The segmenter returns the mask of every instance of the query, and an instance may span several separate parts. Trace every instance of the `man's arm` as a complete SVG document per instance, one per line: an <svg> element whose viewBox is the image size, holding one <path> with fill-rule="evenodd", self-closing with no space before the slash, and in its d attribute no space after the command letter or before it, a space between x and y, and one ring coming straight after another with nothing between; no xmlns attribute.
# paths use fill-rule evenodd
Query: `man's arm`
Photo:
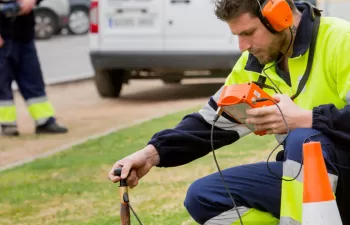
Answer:
<svg viewBox="0 0 350 225"><path fill-rule="evenodd" d="M220 96L222 88L214 95L213 95L205 106L197 112L185 116L179 124L174 129L167 129L156 133L148 143L155 147L160 157L160 163L156 166L161 167L166 167L177 166L185 164L208 154L211 150L211 129L214 117L217 107L217 102ZM242 125L237 124L234 120L225 114L223 114L215 124L213 139L214 150L234 142L251 131Z"/></svg>
<svg viewBox="0 0 350 225"><path fill-rule="evenodd" d="M332 63L332 68L337 85L337 90L340 96L347 104L343 109L339 109L333 104L328 104L319 106L314 108L312 114L313 118L312 127L323 132L336 141L340 144L345 145L349 144L350 136L350 64L348 58L348 52L350 48L350 33L344 36L338 44L338 48L334 50L335 54Z"/></svg>

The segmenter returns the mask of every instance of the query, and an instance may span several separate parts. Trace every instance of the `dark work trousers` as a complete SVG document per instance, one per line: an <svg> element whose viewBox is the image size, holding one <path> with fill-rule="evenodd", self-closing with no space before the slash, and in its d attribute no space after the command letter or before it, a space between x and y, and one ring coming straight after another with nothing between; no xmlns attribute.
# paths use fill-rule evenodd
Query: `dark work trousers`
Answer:
<svg viewBox="0 0 350 225"><path fill-rule="evenodd" d="M35 104L47 103L48 102L45 91L45 85L35 45L34 40L27 42L21 42L10 40L5 40L5 45L0 48L0 102L9 105L13 100L13 94L11 85L14 80L17 84L20 92L29 107L31 103L34 107L30 114L37 120L37 125L41 125L40 121L48 122L49 121L53 122L54 120L52 109L49 107L45 106L44 110L40 110L42 106L37 107Z"/></svg>
<svg viewBox="0 0 350 225"><path fill-rule="evenodd" d="M269 213L275 218L280 219L281 197L281 190L282 164L288 160L292 160L301 164L302 156L302 148L303 144L311 141L320 141L322 146L323 153L329 175L330 174L338 176L336 191L336 197L339 209L344 225L350 225L350 219L348 210L350 209L350 178L349 174L350 160L350 145L348 148L337 146L337 144L328 139L325 135L314 129L296 129L290 133L284 144L284 157L283 161L271 161L269 165L274 175L268 170L266 162L262 162L238 166L226 169L222 171L226 182L232 195L235 198L237 206L243 213L250 209L256 209L260 211ZM232 215L237 212L233 209L233 205L218 173L215 173L196 180L189 188L184 204L192 218L200 224L240 224L236 217ZM273 222L261 223L256 224L278 224ZM231 216L226 212L230 212ZM228 218L236 218L231 220Z"/></svg>

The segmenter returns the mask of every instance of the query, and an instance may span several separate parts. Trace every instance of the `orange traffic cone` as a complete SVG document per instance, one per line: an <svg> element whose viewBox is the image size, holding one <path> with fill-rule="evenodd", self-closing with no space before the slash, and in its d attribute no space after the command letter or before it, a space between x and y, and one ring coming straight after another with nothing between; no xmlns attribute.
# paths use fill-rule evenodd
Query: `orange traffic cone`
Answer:
<svg viewBox="0 0 350 225"><path fill-rule="evenodd" d="M332 189L329 179L328 174L324 160L320 142L311 142L303 144L303 160L304 164L303 195L302 218L302 225L342 225L341 219Z"/></svg>

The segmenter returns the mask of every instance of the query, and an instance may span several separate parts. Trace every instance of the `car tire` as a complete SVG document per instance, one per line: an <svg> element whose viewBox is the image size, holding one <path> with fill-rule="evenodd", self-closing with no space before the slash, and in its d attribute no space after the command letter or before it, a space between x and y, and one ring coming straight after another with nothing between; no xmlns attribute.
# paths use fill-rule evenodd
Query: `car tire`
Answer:
<svg viewBox="0 0 350 225"><path fill-rule="evenodd" d="M99 70L101 71L96 71L94 77L95 81L95 85L100 96L106 98L114 98L119 97L124 83L127 75L127 72L124 70Z"/></svg>
<svg viewBox="0 0 350 225"><path fill-rule="evenodd" d="M70 14L69 17L69 21L67 26L68 30L69 33L75 35L82 35L88 33L89 29L89 12L87 8L80 7L76 7L72 9Z"/></svg>
<svg viewBox="0 0 350 225"><path fill-rule="evenodd" d="M58 28L58 22L57 17L55 14L48 10L39 9L35 11L35 38L38 39L48 39L50 38L57 32Z"/></svg>

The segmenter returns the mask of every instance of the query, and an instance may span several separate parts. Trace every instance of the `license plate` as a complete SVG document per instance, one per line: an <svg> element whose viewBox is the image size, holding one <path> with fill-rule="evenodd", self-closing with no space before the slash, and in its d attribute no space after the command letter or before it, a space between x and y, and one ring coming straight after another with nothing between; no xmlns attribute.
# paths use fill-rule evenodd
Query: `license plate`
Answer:
<svg viewBox="0 0 350 225"><path fill-rule="evenodd" d="M154 26L154 19L152 18L120 18L116 19L110 19L109 21L109 25L111 28L116 27L150 27Z"/></svg>
<svg viewBox="0 0 350 225"><path fill-rule="evenodd" d="M118 19L111 19L110 22L110 26L113 27L133 27L135 26L135 22L133 18L120 18Z"/></svg>
<svg viewBox="0 0 350 225"><path fill-rule="evenodd" d="M154 19L152 18L139 18L137 21L138 26L147 26L147 27L155 25L154 24Z"/></svg>

